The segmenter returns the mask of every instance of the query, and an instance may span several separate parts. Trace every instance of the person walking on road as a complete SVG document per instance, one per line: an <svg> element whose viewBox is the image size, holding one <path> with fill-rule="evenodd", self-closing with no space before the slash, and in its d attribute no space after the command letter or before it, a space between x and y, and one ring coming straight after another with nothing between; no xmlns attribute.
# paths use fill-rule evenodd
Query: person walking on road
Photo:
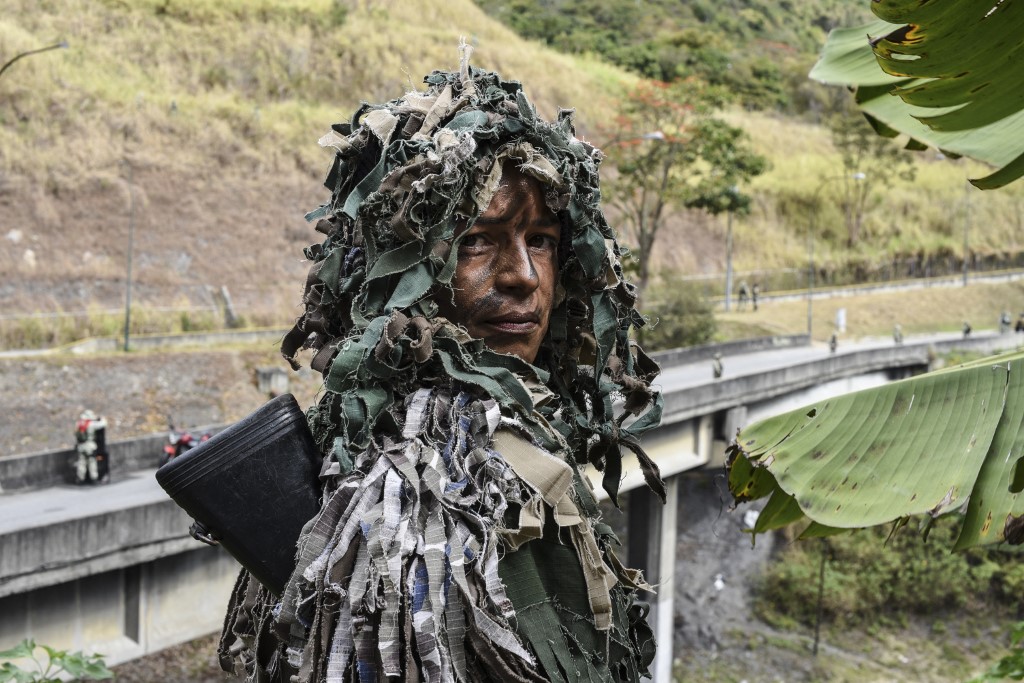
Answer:
<svg viewBox="0 0 1024 683"><path fill-rule="evenodd" d="M738 303L737 310L741 311L745 310L747 302L749 298L749 290L747 282L744 280L740 282L738 292Z"/></svg>

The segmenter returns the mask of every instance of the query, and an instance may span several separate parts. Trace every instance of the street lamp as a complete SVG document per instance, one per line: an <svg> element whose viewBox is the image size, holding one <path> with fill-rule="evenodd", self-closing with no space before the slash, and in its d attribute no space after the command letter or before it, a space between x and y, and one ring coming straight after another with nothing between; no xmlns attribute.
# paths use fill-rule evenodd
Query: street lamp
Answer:
<svg viewBox="0 0 1024 683"><path fill-rule="evenodd" d="M55 49L67 49L69 46L66 40L63 40L58 43L45 47L23 52L16 55L5 63L0 68L0 77L12 65L21 58L31 55Z"/></svg>
<svg viewBox="0 0 1024 683"><path fill-rule="evenodd" d="M727 220L727 229L726 250L727 248L726 270L725 311L729 313L731 306L731 294L733 290L733 278L732 255L733 248L732 229L732 220L738 193L738 187L732 184L727 191L728 197Z"/></svg>
<svg viewBox="0 0 1024 683"><path fill-rule="evenodd" d="M813 304L814 270L814 235L816 227L818 200L821 192L828 183L836 180L851 179L855 181L862 181L867 177L862 171L851 174L844 174L826 177L819 182L812 196L811 219L809 226L807 238L808 244L808 283L807 306L807 331L809 342L812 338Z"/></svg>

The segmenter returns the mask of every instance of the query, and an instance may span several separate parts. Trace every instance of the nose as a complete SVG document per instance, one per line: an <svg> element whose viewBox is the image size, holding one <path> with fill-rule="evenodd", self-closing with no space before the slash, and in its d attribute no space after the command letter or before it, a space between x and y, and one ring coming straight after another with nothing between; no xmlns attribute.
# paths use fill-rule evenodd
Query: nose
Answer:
<svg viewBox="0 0 1024 683"><path fill-rule="evenodd" d="M496 264L495 282L498 288L505 291L526 294L533 292L539 284L539 278L530 253L529 247L524 238L517 236L504 244Z"/></svg>

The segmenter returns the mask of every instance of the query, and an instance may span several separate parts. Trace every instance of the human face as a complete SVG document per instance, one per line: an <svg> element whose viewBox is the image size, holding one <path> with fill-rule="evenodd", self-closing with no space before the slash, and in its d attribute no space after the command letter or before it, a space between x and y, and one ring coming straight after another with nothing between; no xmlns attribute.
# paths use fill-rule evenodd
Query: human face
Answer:
<svg viewBox="0 0 1024 683"><path fill-rule="evenodd" d="M466 328L472 337L482 339L489 348L497 352L514 355L528 362L534 362L548 328L558 274L558 248L561 231L558 219L545 203L543 189L538 181L509 166L504 169L500 185L487 208L463 236L458 249L456 271L452 283L455 297L440 296L439 306L441 314Z"/></svg>

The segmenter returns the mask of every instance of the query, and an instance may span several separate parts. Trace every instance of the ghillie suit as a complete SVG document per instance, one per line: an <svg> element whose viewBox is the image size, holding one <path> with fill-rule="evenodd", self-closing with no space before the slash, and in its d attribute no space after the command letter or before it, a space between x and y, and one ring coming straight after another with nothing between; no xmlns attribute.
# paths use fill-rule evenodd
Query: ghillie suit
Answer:
<svg viewBox="0 0 1024 683"><path fill-rule="evenodd" d="M661 477L638 445L638 436L660 419L661 397L649 387L659 369L627 337L631 327L641 325L633 287L622 279L619 248L600 208L597 149L575 138L571 111L561 111L554 123L542 121L518 84L464 64L460 73L435 71L425 78L427 89L381 105L364 104L347 124L338 124L320 142L338 152L326 182L332 200L307 216L327 239L305 251L313 265L306 284L304 313L281 347L294 366L297 351L311 349L312 367L325 375L324 393L306 417L323 456L323 509L306 527L298 544L296 569L280 599L243 573L236 587L221 644L222 665L230 669L240 656L250 680L351 681L638 681L653 658L653 639L634 596L642 577L622 567L611 551L615 536L601 520L592 490L580 470L589 463L604 471L603 484L614 501L621 476L621 447L637 452L649 485L663 497ZM500 182L502 162L542 181L546 202L561 222L560 273L549 330L535 364L494 352L437 313L436 299L450 295L461 226L470 225L485 211Z"/></svg>

